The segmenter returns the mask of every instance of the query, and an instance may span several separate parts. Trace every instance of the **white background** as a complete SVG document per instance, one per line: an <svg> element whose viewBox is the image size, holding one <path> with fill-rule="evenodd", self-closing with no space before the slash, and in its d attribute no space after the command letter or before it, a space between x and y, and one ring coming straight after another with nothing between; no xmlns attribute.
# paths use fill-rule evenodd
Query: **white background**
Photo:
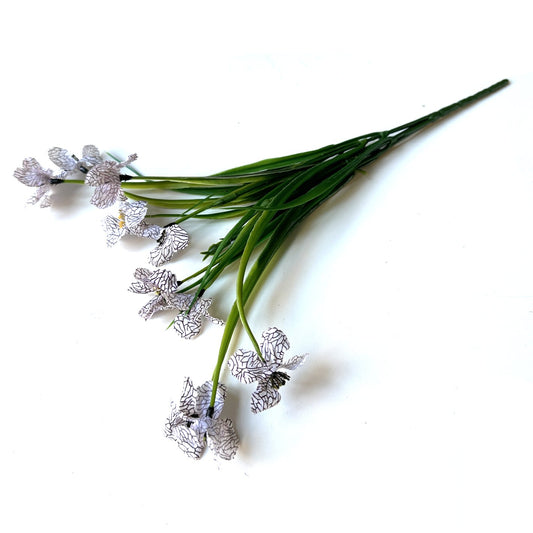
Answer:
<svg viewBox="0 0 533 533"><path fill-rule="evenodd" d="M530 19L523 1L373 2L269 2L93 1L89 3L18 1L0 9L1 72L2 294L0 393L0 529L7 533L45 531L58 532L265 531L318 528L367 532L532 531L533 417L532 93ZM165 329L171 316L164 313L145 324L137 315L145 297L127 292L134 268L147 265L148 241L124 240L111 250L105 247L100 211L89 204L90 190L57 187L50 210L23 205L32 192L11 177L24 158L32 156L48 167L47 149L55 145L77 152L88 142L122 157L138 152L138 169L145 174L206 174L260 159L305 150L405 123L471 94L503 78L511 78L511 86L415 138L377 162L307 220L290 239L249 312L255 332L276 325L289 335L292 355L309 352L309 359L282 391L282 404L260 415L251 415L247 402L253 389L224 374L229 393L225 412L237 425L242 444L235 461L223 463L208 452L199 462L187 458L162 432L170 401L179 399L183 378L190 375L198 385L211 376L222 329L209 323L196 341L184 341ZM224 234L225 224L189 224L193 244L171 267L181 277L199 265L199 253ZM233 272L213 287L213 314L224 317L233 301ZM232 346L251 347L243 335Z"/></svg>

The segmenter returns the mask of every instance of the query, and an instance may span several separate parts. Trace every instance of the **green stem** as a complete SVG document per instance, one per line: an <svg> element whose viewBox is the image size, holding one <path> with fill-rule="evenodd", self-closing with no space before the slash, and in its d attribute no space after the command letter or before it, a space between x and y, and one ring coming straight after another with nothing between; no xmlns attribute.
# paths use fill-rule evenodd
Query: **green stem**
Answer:
<svg viewBox="0 0 533 533"><path fill-rule="evenodd" d="M248 238L240 260L236 283L236 304L240 320L254 347L259 357L263 359L259 345L249 325L244 309L244 302L243 293L244 279L247 265L250 257L260 237L264 227L272 215L267 212L261 214L257 214L252 218L250 223L253 224L253 228Z"/></svg>
<svg viewBox="0 0 533 533"><path fill-rule="evenodd" d="M217 362L213 374L213 389L210 406L214 406L215 397L222 367L237 324L241 321L252 342L257 353L261 356L260 349L251 331L244 312L244 307L264 271L275 254L293 228L326 200L342 188L357 170L376 159L391 147L423 128L508 85L509 80L503 80L471 96L431 114L388 131L374 133L341 143L343 149L318 162L318 171L313 165L306 170L303 162L311 154L316 155L319 151L297 154L293 158L302 166L287 183L278 184L271 193L266 194L263 200L268 199L264 204L260 198L255 206L259 211L252 220L255 224L242 253L237 280L237 296L228 316L220 346ZM276 228L270 236L263 250L245 278L246 267L252 252L263 236L267 225L280 210L284 210L277 222ZM287 164L292 157L273 159L227 171L227 175L241 171L259 170ZM340 160L345 162L346 167L338 166L335 157L342 154ZM351 149L353 154L346 158L346 152Z"/></svg>
<svg viewBox="0 0 533 533"><path fill-rule="evenodd" d="M209 277L214 266L218 262L220 257L224 254L229 254L231 259L231 249L228 249L233 242L233 246L239 246L239 239L245 238L248 233L248 228L250 228L254 225L249 222L253 215L249 210L248 212L244 214L237 224L231 229L221 241L214 252L209 265L206 269L199 286L197 290L197 295L209 286ZM228 263L223 263L222 268L219 270L222 271Z"/></svg>
<svg viewBox="0 0 533 533"><path fill-rule="evenodd" d="M298 208L291 213L286 213L281 217L275 230L270 237L255 262L249 270L243 285L242 294L242 304L245 305L249 300L255 287L258 283L269 264L294 228L322 203L322 201L318 201L310 205ZM219 381L221 371L236 327L239 321L239 312L236 301L230 310L219 349L218 359L212 376L213 386L213 391L210 405L214 407L215 395Z"/></svg>
<svg viewBox="0 0 533 533"><path fill-rule="evenodd" d="M279 239L271 238L268 244L264 249L254 264L250 269L242 288L241 299L241 305L244 306L249 299L252 292L271 259L281 245L283 238ZM210 405L214 407L216 391L219 381L222 368L233 334L241 316L239 312L237 300L233 305L227 319L219 350L217 362L212 376L213 384L213 390ZM255 341L256 352L261 357L260 349Z"/></svg>

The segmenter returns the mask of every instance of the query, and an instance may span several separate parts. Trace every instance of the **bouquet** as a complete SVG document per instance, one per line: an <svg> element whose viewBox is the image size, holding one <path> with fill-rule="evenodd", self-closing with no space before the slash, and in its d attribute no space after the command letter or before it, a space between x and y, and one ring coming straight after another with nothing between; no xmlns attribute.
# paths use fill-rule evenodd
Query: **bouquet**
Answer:
<svg viewBox="0 0 533 533"><path fill-rule="evenodd" d="M173 404L164 431L189 456L198 460L207 446L221 459L232 459L237 452L239 441L232 420L221 417L228 388L219 381L223 367L227 365L231 374L241 382L256 385L250 400L251 412L258 413L276 406L281 400L280 389L290 381L291 375L306 359L308 354L289 355L290 344L284 332L277 326L270 327L259 336L247 319L247 314L257 287L290 234L300 223L369 164L417 132L506 86L510 81L502 80L480 92L418 119L390 130L367 134L314 150L260 161L207 176L143 176L132 165L137 158L135 153L122 161L107 152L104 157L94 145L85 145L78 156L56 146L47 153L56 170L44 168L33 158L26 158L13 174L22 184L36 189L28 203L49 207L53 202L53 191L56 187L78 185L91 187L93 191L90 202L97 208L112 211L102 219L107 245L112 247L125 235L154 240L154 246L146 259L147 265L135 269L129 290L148 298L138 313L146 321L161 310L173 310L176 314L170 325L180 338L192 339L200 334L203 323L208 320L224 328L211 379L198 386L186 377L179 402ZM224 237L203 252L204 266L180 279L168 266L190 244L186 226L190 219L203 220L235 219L235 223ZM235 302L223 319L212 316L209 311L212 301L207 295L228 267L236 264ZM242 326L250 346L228 354L238 326Z"/></svg>

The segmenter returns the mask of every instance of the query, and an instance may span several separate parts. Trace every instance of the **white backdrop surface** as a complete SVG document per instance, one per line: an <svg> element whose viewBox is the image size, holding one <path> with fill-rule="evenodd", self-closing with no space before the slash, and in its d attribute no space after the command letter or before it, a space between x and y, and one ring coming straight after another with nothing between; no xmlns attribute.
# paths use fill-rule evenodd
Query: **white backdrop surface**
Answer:
<svg viewBox="0 0 533 533"><path fill-rule="evenodd" d="M365 532L532 531L533 420L533 220L531 32L524 2L448 2L432 5L414 0L402 2L200 2L21 2L1 8L1 158L3 235L0 406L3 434L0 443L0 529L6 533L112 531L284 531L314 527ZM33 156L47 166L47 149L55 145L77 152L87 143L123 157L136 151L138 170L147 175L202 175L261 159L315 148L362 134L394 127L469 95L505 77L511 86L416 137L378 161L310 217L294 232L249 311L255 332L274 325L285 331L291 342L290 354L311 353L282 392L283 401L270 411L253 416L247 405L252 388L223 373L229 391L224 413L235 421L242 444L233 462L218 461L208 450L199 462L188 459L162 431L171 400L178 400L185 375L199 384L211 376L223 329L209 324L195 341L182 340L166 327L172 314L162 313L146 323L136 315L145 298L127 291L135 268L144 264L151 243L129 239L108 250L101 227L102 213L89 204L90 190L56 188L51 209L23 205L32 192L11 177L24 158ZM171 267L180 276L198 266L201 251L224 235L225 223L187 225L193 243ZM214 286L212 314L224 317L233 302L233 273ZM232 347L250 347L243 334Z"/></svg>

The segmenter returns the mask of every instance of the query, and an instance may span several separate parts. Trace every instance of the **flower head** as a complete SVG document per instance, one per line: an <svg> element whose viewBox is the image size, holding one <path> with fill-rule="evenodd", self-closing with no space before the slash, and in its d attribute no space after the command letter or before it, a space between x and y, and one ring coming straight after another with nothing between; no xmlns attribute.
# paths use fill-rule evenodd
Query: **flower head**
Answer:
<svg viewBox="0 0 533 533"><path fill-rule="evenodd" d="M277 328L272 327L263 333L261 347L261 356L254 352L240 349L230 358L228 363L231 373L243 383L257 382L257 387L251 398L251 411L257 413L274 406L280 401L281 397L278 389L289 381L291 377L283 370L294 370L306 360L307 354L290 358L286 363L282 362L284 353L289 347L289 343L285 334Z"/></svg>
<svg viewBox="0 0 533 533"><path fill-rule="evenodd" d="M95 191L91 199L91 203L99 208L106 208L111 206L117 201L125 201L125 196L121 188L121 172L122 168L127 166L137 159L137 154L132 154L124 162L109 161L105 161L94 166L88 173L86 179L86 183L91 186L95 187Z"/></svg>
<svg viewBox="0 0 533 533"><path fill-rule="evenodd" d="M205 382L201 387L195 388L191 379L186 377L184 384L183 391L178 407L173 404L170 416L167 421L165 429L166 436L176 441L180 449L192 458L199 459L207 444L216 455L228 461L234 457L238 447L239 441L231 419L220 419L227 390L223 384L219 384L216 392L214 406L210 407L213 384L210 380Z"/></svg>
<svg viewBox="0 0 533 533"><path fill-rule="evenodd" d="M144 220L147 210L147 204L143 201L124 201L120 203L118 217L108 215L104 220L104 228L106 232L106 241L108 246L113 246L123 236L127 234L148 238L156 240L160 237L163 230L159 225L149 224Z"/></svg>
<svg viewBox="0 0 533 533"><path fill-rule="evenodd" d="M150 252L149 263L155 266L160 266L170 261L173 255L178 251L185 249L189 243L189 237L186 231L176 224L173 224L164 228L163 229L159 238L158 239L158 246Z"/></svg>
<svg viewBox="0 0 533 533"><path fill-rule="evenodd" d="M212 298L206 299L198 298L195 302L193 294L181 294L183 298L181 302L176 302L181 311L176 317L173 324L174 328L182 338L189 339L195 338L200 332L203 318L207 319L218 325L224 325L224 321L215 317L211 316L208 310L212 302ZM191 308L192 301L194 302Z"/></svg>
<svg viewBox="0 0 533 533"><path fill-rule="evenodd" d="M150 318L157 311L176 308L177 291L179 287L180 283L172 272L162 269L154 271L144 268L136 268L134 276L137 281L132 283L129 289L132 292L142 294L154 294L151 300L141 308L138 314L146 320Z"/></svg>
<svg viewBox="0 0 533 533"><path fill-rule="evenodd" d="M50 159L61 171L56 175L53 170L43 168L34 158L28 158L24 159L22 166L15 170L14 176L23 184L37 189L35 193L28 201L29 204L35 204L40 202L40 207L47 207L51 205L50 193L52 185L62 183L69 174L78 170L87 173L88 169L102 161L98 149L93 145L87 145L83 147L83 152L81 160L69 154L67 150L56 147L49 149L48 154Z"/></svg>
<svg viewBox="0 0 533 533"><path fill-rule="evenodd" d="M88 173L89 169L103 162L103 160L97 147L93 145L85 145L82 149L82 157L80 159L75 156L70 154L66 149L55 147L51 148L48 152L50 160L57 166L62 169L64 173L75 171L78 171L84 174Z"/></svg>
<svg viewBox="0 0 533 533"><path fill-rule="evenodd" d="M53 171L49 169L43 169L36 159L32 158L27 158L23 160L22 167L17 168L14 172L14 177L27 186L36 188L35 194L26 201L30 204L37 204L40 200L40 207L47 207L51 205L50 194L50 190L53 184L55 184L55 180L62 181L56 178Z"/></svg>

